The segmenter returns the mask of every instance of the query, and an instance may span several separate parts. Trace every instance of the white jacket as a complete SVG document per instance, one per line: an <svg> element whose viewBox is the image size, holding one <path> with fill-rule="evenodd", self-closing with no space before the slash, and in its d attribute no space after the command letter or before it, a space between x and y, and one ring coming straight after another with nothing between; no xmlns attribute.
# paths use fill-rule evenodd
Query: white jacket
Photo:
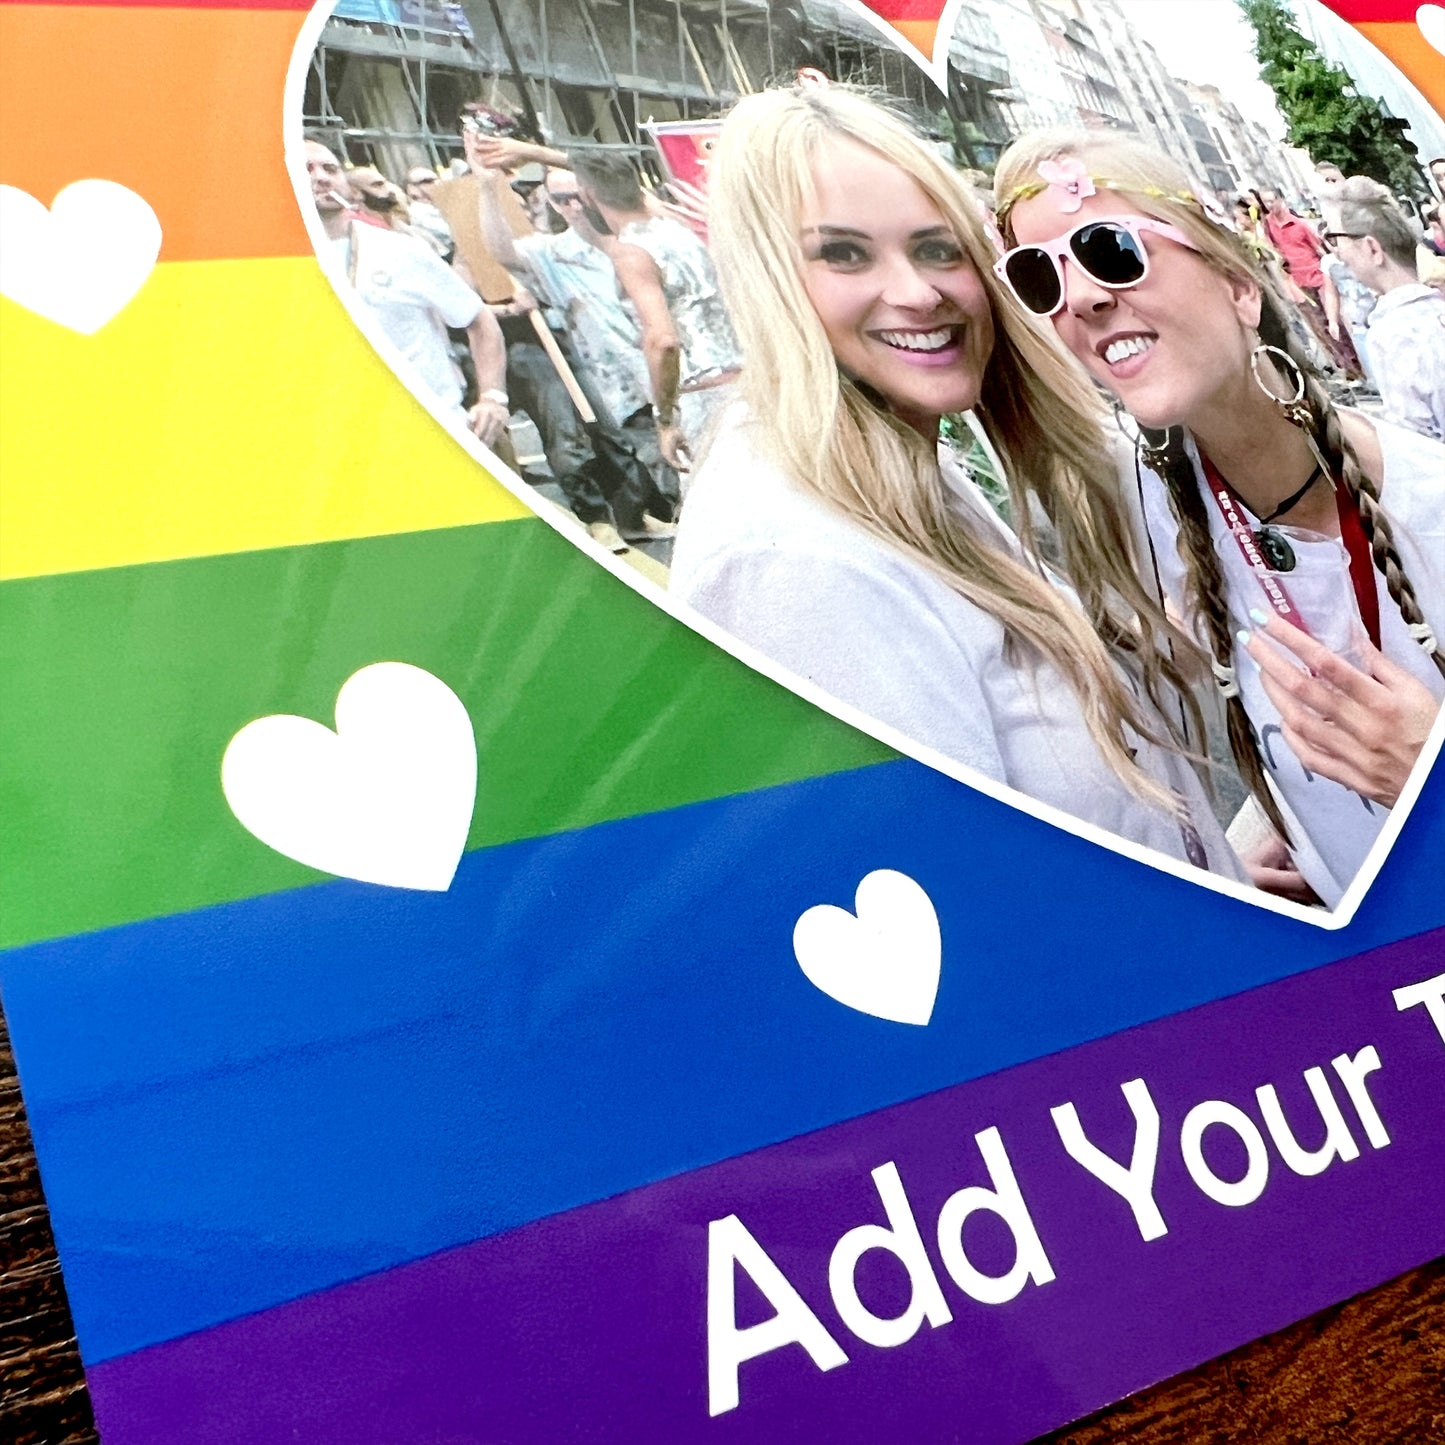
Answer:
<svg viewBox="0 0 1445 1445"><path fill-rule="evenodd" d="M822 501L805 492L757 454L744 417L734 411L693 477L675 546L670 589L707 617L778 665L958 765L1140 845L1188 862L1190 849L1177 819L1137 798L1105 762L1088 731L1074 693L1061 676L1047 664L1021 665L1005 653L1003 626L913 560ZM1184 797L1208 868L1237 880L1245 876L1211 811L1191 767L1175 754L1136 739L1144 769ZM971 481L946 468L963 516L997 546L1017 551L1018 544Z"/></svg>

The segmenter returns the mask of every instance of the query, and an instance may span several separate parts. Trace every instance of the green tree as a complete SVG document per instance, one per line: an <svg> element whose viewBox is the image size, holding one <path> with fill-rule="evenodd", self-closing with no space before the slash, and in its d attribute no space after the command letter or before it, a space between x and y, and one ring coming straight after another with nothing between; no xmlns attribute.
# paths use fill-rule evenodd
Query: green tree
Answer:
<svg viewBox="0 0 1445 1445"><path fill-rule="evenodd" d="M1418 168L1416 147L1403 136L1403 122L1386 115L1378 99L1359 94L1351 75L1341 66L1328 60L1296 27L1293 17L1280 0L1237 0L1256 33L1255 54L1261 65L1261 78L1273 89L1280 109L1288 124L1288 142L1307 151L1316 163L1334 163L1346 174L1364 174L1390 186L1394 191L1422 198L1429 193Z"/></svg>

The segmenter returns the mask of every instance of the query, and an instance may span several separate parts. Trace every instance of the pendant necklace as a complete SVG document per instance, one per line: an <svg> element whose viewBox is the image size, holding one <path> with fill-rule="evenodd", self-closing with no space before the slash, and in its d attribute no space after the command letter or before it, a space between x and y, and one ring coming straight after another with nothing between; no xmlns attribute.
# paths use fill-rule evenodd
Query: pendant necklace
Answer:
<svg viewBox="0 0 1445 1445"><path fill-rule="evenodd" d="M1285 574L1295 569L1297 558L1284 532L1269 525L1297 505L1324 474L1322 467L1317 464L1304 483L1266 516L1260 517L1258 529L1253 532L1253 537L1262 557L1273 571Z"/></svg>

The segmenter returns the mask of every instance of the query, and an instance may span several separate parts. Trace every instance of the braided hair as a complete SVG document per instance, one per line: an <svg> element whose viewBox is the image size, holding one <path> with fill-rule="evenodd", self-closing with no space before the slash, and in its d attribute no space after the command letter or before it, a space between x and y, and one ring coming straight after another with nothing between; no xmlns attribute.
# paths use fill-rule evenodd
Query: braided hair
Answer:
<svg viewBox="0 0 1445 1445"><path fill-rule="evenodd" d="M1300 369L1310 413L1309 428L1333 482L1357 511L1375 566L1407 625L1425 623L1424 615L1397 548L1390 520L1381 503L1377 484L1360 463L1324 386L1312 371L1303 347L1286 322L1283 304L1268 286L1262 286L1261 338L1284 351ZM1182 428L1145 434L1147 461L1164 483L1179 527L1178 549L1185 568L1190 607L1202 623L1206 643L1221 676L1231 667L1234 646L1221 565L1213 544L1204 497L1185 447ZM1243 782L1283 838L1289 840L1283 817L1266 783L1264 766L1255 732L1237 692L1226 689L1226 723L1231 751ZM1435 665L1445 676L1445 661L1437 646L1431 654Z"/></svg>
<svg viewBox="0 0 1445 1445"><path fill-rule="evenodd" d="M1316 444L1328 465L1330 476L1355 508L1370 546L1374 566L1383 578L1390 597L1408 626L1420 626L1426 620L1397 548L1392 523L1381 501L1378 484L1362 465L1343 430L1338 413L1324 386L1309 366L1302 344L1285 322L1282 305L1271 290L1266 287L1260 326L1261 336L1268 344L1280 346L1300 368L1311 415L1310 427ZM1445 658L1437 645L1430 654L1437 669L1445 676Z"/></svg>
<svg viewBox="0 0 1445 1445"><path fill-rule="evenodd" d="M1338 412L1313 367L1303 343L1288 324L1286 304L1269 283L1243 239L1211 220L1203 203L1191 193L1189 179L1171 159L1133 140L1066 131L1032 133L1015 142L999 163L1000 224L1009 239L1009 204L1042 188L1034 181L1040 161L1072 156L1085 160L1096 184L1121 194L1143 213L1177 225L1195 242L1201 258L1222 274L1255 282L1261 294L1260 337L1286 354L1300 370L1309 414L1308 428L1337 492L1355 507L1375 565L1405 623L1418 632L1426 621L1395 542L1392 524L1381 503L1378 484L1362 466L1341 424ZM1286 842L1289 836L1281 812L1268 787L1259 742L1231 678L1234 643L1227 609L1222 565L1213 545L1205 499L1179 427L1164 433L1144 431L1144 460L1164 482L1179 527L1178 550L1186 570L1186 593L1225 693L1229 744L1242 780ZM1429 642L1434 666L1445 676L1445 655Z"/></svg>
<svg viewBox="0 0 1445 1445"><path fill-rule="evenodd" d="M1145 463L1154 470L1164 484L1178 527L1177 549L1186 569L1186 595L1192 614L1201 620L1205 643L1218 677L1232 677L1234 639L1225 597L1224 573L1213 543L1204 495L1198 484L1192 462L1185 448L1183 429L1173 427L1164 433L1141 431ZM1267 780L1255 730L1236 686L1224 688L1227 734L1231 752L1242 782L1283 839L1289 842L1289 831Z"/></svg>

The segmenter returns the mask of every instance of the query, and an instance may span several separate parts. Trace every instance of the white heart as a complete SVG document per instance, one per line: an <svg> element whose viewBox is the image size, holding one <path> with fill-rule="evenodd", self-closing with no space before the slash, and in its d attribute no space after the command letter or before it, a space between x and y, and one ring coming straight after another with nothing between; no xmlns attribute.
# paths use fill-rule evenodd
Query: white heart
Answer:
<svg viewBox="0 0 1445 1445"><path fill-rule="evenodd" d="M1416 23L1426 41L1439 52L1445 55L1445 8L1435 4L1425 4L1420 6L1416 13Z"/></svg>
<svg viewBox="0 0 1445 1445"><path fill-rule="evenodd" d="M297 715L274 715L251 721L232 738L221 763L222 788L233 813L248 831L279 853L323 871L356 880L421 890L446 891L465 846L475 799L477 760L472 726L464 705L446 684L419 667L382 661L355 672L339 690L335 708L336 731Z"/></svg>
<svg viewBox="0 0 1445 1445"><path fill-rule="evenodd" d="M875 870L861 880L855 894L856 915L827 903L809 908L798 918L793 935L794 953L805 976L823 992L851 1009L895 1022L927 1025L935 1003L941 967L941 937L936 912L926 891L914 879L894 870Z"/></svg>
<svg viewBox="0 0 1445 1445"><path fill-rule="evenodd" d="M50 209L25 191L0 185L0 293L39 315L82 334L92 335L118 314L137 293L154 268L162 240L161 226L149 203L127 187L111 181L91 179L74 182L58 192Z"/></svg>

